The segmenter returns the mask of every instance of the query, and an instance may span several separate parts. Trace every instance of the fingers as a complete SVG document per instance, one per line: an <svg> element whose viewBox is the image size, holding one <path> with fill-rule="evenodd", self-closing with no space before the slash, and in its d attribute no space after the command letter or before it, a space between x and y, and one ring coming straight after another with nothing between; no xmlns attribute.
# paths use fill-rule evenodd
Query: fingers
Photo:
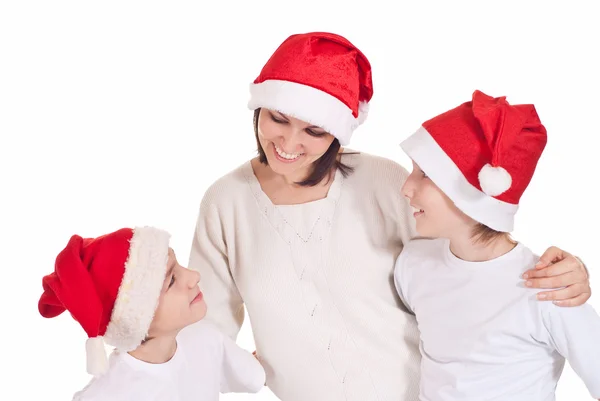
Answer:
<svg viewBox="0 0 600 401"><path fill-rule="evenodd" d="M558 289L562 287L566 287L570 286L587 281L580 272L570 272L557 276L547 277L543 277L532 279L528 279L525 284L528 287L533 288L554 289Z"/></svg>
<svg viewBox="0 0 600 401"><path fill-rule="evenodd" d="M535 267L538 268L542 268L548 266L553 263L560 260L564 259L568 254L568 253L554 246L552 246L545 251L538 262Z"/></svg>
<svg viewBox="0 0 600 401"><path fill-rule="evenodd" d="M561 301L568 300L582 296L587 295L588 300L589 299L591 291L587 284L580 283L558 290L541 292L536 295L539 300L552 301Z"/></svg>
<svg viewBox="0 0 600 401"><path fill-rule="evenodd" d="M567 263L562 263L565 261L562 261L555 264L552 264L546 267L538 268L531 269L523 274L523 278L527 279L557 276L574 271L577 267Z"/></svg>
<svg viewBox="0 0 600 401"><path fill-rule="evenodd" d="M565 300L554 301L555 304L561 307L574 307L583 305L589 299L591 294L582 294L578 296L577 297Z"/></svg>
<svg viewBox="0 0 600 401"><path fill-rule="evenodd" d="M587 282L589 278L587 270L580 260L572 255L568 255L564 259L549 266L539 269L538 268L529 270L523 274L523 278L528 279L527 286L534 288L556 288L571 285L582 282ZM553 287L548 287L549 284Z"/></svg>

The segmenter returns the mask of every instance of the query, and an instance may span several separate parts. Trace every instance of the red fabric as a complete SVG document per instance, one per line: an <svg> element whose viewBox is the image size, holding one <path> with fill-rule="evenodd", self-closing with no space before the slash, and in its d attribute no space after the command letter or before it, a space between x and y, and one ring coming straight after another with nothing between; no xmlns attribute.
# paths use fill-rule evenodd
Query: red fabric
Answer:
<svg viewBox="0 0 600 401"><path fill-rule="evenodd" d="M79 322L89 337L103 336L109 322L125 269L125 264L128 258L130 242L133 235L133 229L125 228L97 238L83 238L77 235L72 236L66 247L56 258L54 272L44 277L42 281L43 293L38 304L39 313L44 317L49 318L56 317L68 309L75 320Z"/></svg>
<svg viewBox="0 0 600 401"><path fill-rule="evenodd" d="M256 84L269 80L284 80L310 86L325 92L337 98L350 108L355 118L358 116L359 102L369 102L373 94L372 76L370 63L363 53L342 36L324 32L309 33L292 35L282 43L267 62L254 82Z"/></svg>
<svg viewBox="0 0 600 401"><path fill-rule="evenodd" d="M481 190L478 175L483 166L488 163L495 167L503 167L512 176L512 185L508 190L495 198L511 204L518 204L520 198L531 180L538 162L547 142L547 133L533 105L510 105L504 97L493 98L479 91L475 91L470 102L465 103L425 122L423 126L452 160L471 184Z"/></svg>

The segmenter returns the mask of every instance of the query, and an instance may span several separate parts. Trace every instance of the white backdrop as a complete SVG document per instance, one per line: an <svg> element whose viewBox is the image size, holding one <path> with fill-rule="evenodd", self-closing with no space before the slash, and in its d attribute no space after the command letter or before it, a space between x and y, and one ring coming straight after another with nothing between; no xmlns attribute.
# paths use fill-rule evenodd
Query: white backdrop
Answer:
<svg viewBox="0 0 600 401"><path fill-rule="evenodd" d="M600 107L598 40L600 33L594 1L546 2L517 1L415 2L305 0L293 3L278 1L228 2L184 1L160 2L105 1L101 2L8 0L0 3L0 244L4 257L0 295L2 362L8 373L1 379L0 399L66 400L89 380L85 370L85 334L67 313L53 320L42 319L37 312L42 276L52 271L54 258L74 233L92 237L126 226L150 224L165 228L173 234L172 244L183 264L187 262L199 202L205 190L214 180L255 155L251 111L247 110L248 86L276 47L291 33L325 30L344 35L367 55L373 66L375 92L368 121L354 135L351 148L391 158L411 167L397 145L426 119L470 99L474 88L495 96L506 95L510 103L533 102L549 132L549 142L531 186L522 199L515 236L537 252L555 244L582 257L591 268L593 288L600 290L597 268L600 263L596 247L599 218L591 184L597 180L598 111ZM582 382L567 368L558 386L558 400L567 401L590 399ZM267 388L257 395L226 395L223 400L276 400ZM253 351L252 333L246 322L238 339L241 346ZM600 309L596 296L589 301Z"/></svg>

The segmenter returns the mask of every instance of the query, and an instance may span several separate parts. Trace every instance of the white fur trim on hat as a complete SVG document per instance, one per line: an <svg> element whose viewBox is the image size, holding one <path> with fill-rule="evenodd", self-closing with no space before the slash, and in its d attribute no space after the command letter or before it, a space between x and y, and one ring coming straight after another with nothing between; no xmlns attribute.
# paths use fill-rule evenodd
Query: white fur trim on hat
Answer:
<svg viewBox="0 0 600 401"><path fill-rule="evenodd" d="M348 145L353 132L366 118L368 110L368 102L360 102L359 107L359 114L357 118L353 116L352 111L345 103L328 93L310 86L288 81L278 80L268 80L261 83L249 85L251 97L248 103L249 109L265 108L275 110L303 121L320 127L337 138L342 146Z"/></svg>
<svg viewBox="0 0 600 401"><path fill-rule="evenodd" d="M518 209L518 205L503 202L484 193L470 183L452 160L424 128L422 127L400 144L402 148L407 154L454 203L460 210L475 220L497 231L506 232L512 232L514 225L514 217Z"/></svg>
<svg viewBox="0 0 600 401"><path fill-rule="evenodd" d="M367 118L370 107L370 104L367 102L359 102L358 119L359 124L362 124Z"/></svg>
<svg viewBox="0 0 600 401"><path fill-rule="evenodd" d="M124 275L104 338L106 343L126 352L131 351L138 347L146 337L156 309L167 270L168 253L170 236L167 232L151 227L135 227L130 243L129 254L125 267Z"/></svg>
<svg viewBox="0 0 600 401"><path fill-rule="evenodd" d="M479 182L483 192L490 196L496 196L500 195L510 188L512 181L510 174L502 167L493 167L488 162L480 171L478 175Z"/></svg>

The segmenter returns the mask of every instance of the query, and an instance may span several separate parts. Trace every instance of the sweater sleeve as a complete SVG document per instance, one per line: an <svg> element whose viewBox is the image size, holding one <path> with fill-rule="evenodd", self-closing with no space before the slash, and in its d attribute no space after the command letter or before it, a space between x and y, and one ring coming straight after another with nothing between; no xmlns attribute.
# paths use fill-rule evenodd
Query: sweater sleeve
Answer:
<svg viewBox="0 0 600 401"><path fill-rule="evenodd" d="M541 307L543 323L549 335L549 344L568 361L572 368L585 384L592 397L596 399L600 399L600 318L591 305L587 304L576 307L567 308L556 306L551 303L546 303Z"/></svg>
<svg viewBox="0 0 600 401"><path fill-rule="evenodd" d="M265 384L266 377L264 369L255 357L247 351L241 348L228 337L223 335L223 348L221 389L221 393L240 392L256 393L260 391Z"/></svg>
<svg viewBox="0 0 600 401"><path fill-rule="evenodd" d="M399 223L402 228L401 238L403 239L403 244L406 245L410 241L416 238L421 238L418 234L416 228L416 222L413 214L413 210L409 200L405 196L401 195L401 189L405 182L409 174L403 167L399 173L399 182L400 186L397 190L401 197L400 201L398 203L398 213L400 217Z"/></svg>
<svg viewBox="0 0 600 401"><path fill-rule="evenodd" d="M217 209L212 201L209 193L206 193L202 201L192 243L188 267L199 272L201 276L200 285L208 307L205 319L213 324L232 339L236 338L244 319L244 308L242 299L232 276L227 255L227 246L221 220Z"/></svg>
<svg viewBox="0 0 600 401"><path fill-rule="evenodd" d="M415 220L410 202L402 193L402 188L410 173L405 168L393 161L386 160L380 170L378 170L377 185L378 196L383 205L385 203L386 215L386 219L390 219L396 223L396 231L393 236L400 239L404 245L414 238L418 237Z"/></svg>

